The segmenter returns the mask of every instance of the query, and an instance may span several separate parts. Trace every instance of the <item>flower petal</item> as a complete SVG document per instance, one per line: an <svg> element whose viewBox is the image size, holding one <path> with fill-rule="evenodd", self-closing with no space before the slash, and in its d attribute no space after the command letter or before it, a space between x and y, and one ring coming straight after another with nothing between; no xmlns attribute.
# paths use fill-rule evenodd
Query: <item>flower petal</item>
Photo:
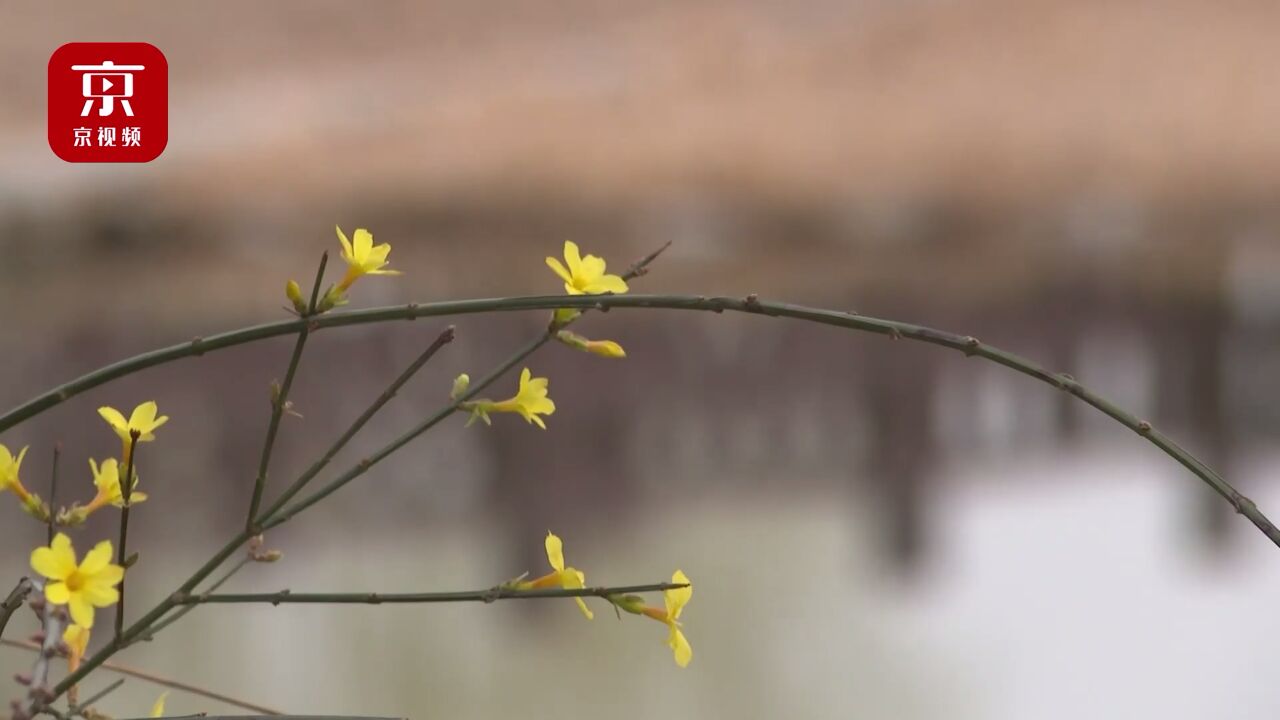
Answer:
<svg viewBox="0 0 1280 720"><path fill-rule="evenodd" d="M40 547L33 550L30 561L33 569L44 577L56 580L64 580L76 570L77 565L75 555L69 538L64 533L58 533L49 547Z"/></svg>
<svg viewBox="0 0 1280 720"><path fill-rule="evenodd" d="M111 427L126 441L129 439L128 428L128 422L120 412L114 408L105 406L99 408L98 411L101 417L108 422Z"/></svg>
<svg viewBox="0 0 1280 720"><path fill-rule="evenodd" d="M157 699L153 705L150 714L150 718L161 718L165 713L166 701L170 691L164 691Z"/></svg>
<svg viewBox="0 0 1280 720"><path fill-rule="evenodd" d="M110 562L112 555L112 545L110 541L105 540L98 543L85 557L79 568L82 575L91 576L96 575L104 570Z"/></svg>
<svg viewBox="0 0 1280 720"><path fill-rule="evenodd" d="M578 246L573 241L565 241L564 248L564 255L570 274L576 277L581 275L581 259Z"/></svg>
<svg viewBox="0 0 1280 720"><path fill-rule="evenodd" d="M563 552L563 545L561 539L557 536L549 531L545 541L545 548L548 560L552 568L559 572L564 571L565 567Z"/></svg>
<svg viewBox="0 0 1280 720"><path fill-rule="evenodd" d="M680 570L675 570L670 581L674 584L686 584L688 587L663 591L668 616L672 621L678 619L684 607L691 599L693 588L689 578Z"/></svg>
<svg viewBox="0 0 1280 720"><path fill-rule="evenodd" d="M591 283L588 292L595 294L603 293L607 292L617 294L623 294L628 292L629 288L627 284L620 276L614 275L602 275Z"/></svg>
<svg viewBox="0 0 1280 720"><path fill-rule="evenodd" d="M59 605L66 604L70 598L70 591L64 583L60 582L49 582L45 588L45 595L47 600L52 603Z"/></svg>
<svg viewBox="0 0 1280 720"><path fill-rule="evenodd" d="M574 597L581 611L589 621L594 618L593 612L588 607L582 597Z"/></svg>
<svg viewBox="0 0 1280 720"><path fill-rule="evenodd" d="M119 600L119 592L116 588L101 584L93 583L88 583L77 596L83 598L86 602L95 607L107 607L116 604Z"/></svg>
<svg viewBox="0 0 1280 720"><path fill-rule="evenodd" d="M343 258L348 262L354 262L352 245L343 231L338 226L334 226L343 249L342 254Z"/></svg>
<svg viewBox="0 0 1280 720"><path fill-rule="evenodd" d="M670 628L668 644L672 648L675 661L679 667L687 667L691 661L693 654L691 646L682 631L673 624Z"/></svg>
<svg viewBox="0 0 1280 720"><path fill-rule="evenodd" d="M558 275L567 285L572 283L572 277L568 271L558 259L551 257L545 257L546 263L550 269Z"/></svg>
<svg viewBox="0 0 1280 720"><path fill-rule="evenodd" d="M81 593L76 593L71 595L69 603L69 608L72 619L77 624L82 626L87 629L92 629L94 620L94 610L85 597Z"/></svg>
<svg viewBox="0 0 1280 720"><path fill-rule="evenodd" d="M357 262L364 263L369 257L373 244L373 236L366 228L360 228L355 231L353 241L353 253Z"/></svg>
<svg viewBox="0 0 1280 720"><path fill-rule="evenodd" d="M137 406L132 413L128 425L131 430L139 430L144 434L150 432L158 411L157 404L153 401L147 401Z"/></svg>
<svg viewBox="0 0 1280 720"><path fill-rule="evenodd" d="M592 255L586 255L581 262L581 276L586 282L591 283L599 279L605 274L606 264L602 258Z"/></svg>

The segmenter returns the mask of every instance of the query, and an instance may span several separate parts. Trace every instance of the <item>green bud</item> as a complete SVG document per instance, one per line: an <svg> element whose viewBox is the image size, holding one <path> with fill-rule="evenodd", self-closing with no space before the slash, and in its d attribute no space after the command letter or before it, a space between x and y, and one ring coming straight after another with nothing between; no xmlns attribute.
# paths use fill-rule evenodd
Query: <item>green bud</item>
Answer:
<svg viewBox="0 0 1280 720"><path fill-rule="evenodd" d="M450 395L450 399L456 401L465 396L470 384L470 379L468 374L464 373L459 375L454 379Z"/></svg>
<svg viewBox="0 0 1280 720"><path fill-rule="evenodd" d="M645 601L643 597L636 595L614 595L607 598L610 602L620 609L629 613L638 615L642 614L645 606Z"/></svg>

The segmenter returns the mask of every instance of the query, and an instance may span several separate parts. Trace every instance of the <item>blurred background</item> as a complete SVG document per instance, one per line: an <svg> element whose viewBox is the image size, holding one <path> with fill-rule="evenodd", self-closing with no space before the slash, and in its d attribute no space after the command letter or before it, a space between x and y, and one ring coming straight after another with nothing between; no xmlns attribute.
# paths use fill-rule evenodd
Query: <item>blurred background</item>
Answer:
<svg viewBox="0 0 1280 720"><path fill-rule="evenodd" d="M55 384L139 351L281 317L285 279L309 281L320 251L338 249L332 227L369 227L405 276L357 283L352 306L561 291L542 261L570 238L619 269L669 239L674 244L634 291L765 296L923 323L973 335L1070 373L1171 433L1273 513L1280 507L1280 389L1280 81L1280 5L1267 2L975 0L539 4L497 0L474 3L0 4L0 291L7 344L0 356L0 405L10 407ZM416 591L482 588L524 572L543 573L542 537L552 528L593 583L659 582L680 566L697 585L684 625L696 659L676 669L659 624L598 610L588 624L568 600L464 607L207 607L119 661L294 712L464 718L523 717L890 718L1273 717L1280 709L1278 550L1177 464L1105 418L1030 380L938 348L762 318L621 310L584 319L577 330L623 343L630 357L614 362L550 346L529 361L559 405L546 434L506 416L487 429L452 420L267 540L286 560L240 573L229 589ZM292 340L281 338L160 367L94 390L4 434L8 447L32 446L22 470L31 489L45 492L54 442L62 443L64 500L92 495L86 460L119 452L95 408L155 399L172 420L140 457L142 486L153 498L133 515L133 545L143 553L128 587L132 617L163 597L242 524L268 414L268 383L283 376ZM65 41L151 41L170 61L170 142L163 156L147 165L64 164L45 144L46 61ZM320 332L308 347L271 469L276 491L301 471L448 322L430 320ZM458 319L459 336L354 442L327 478L439 407L458 371L479 376L545 325L546 313ZM0 578L18 578L42 532L6 501L0 512ZM118 716L143 715L158 691L132 679L101 708ZM233 710L179 693L169 699L170 714ZM30 656L2 648L0 678L29 668ZM105 512L76 539L83 546L115 532ZM35 630L25 610L8 636Z"/></svg>

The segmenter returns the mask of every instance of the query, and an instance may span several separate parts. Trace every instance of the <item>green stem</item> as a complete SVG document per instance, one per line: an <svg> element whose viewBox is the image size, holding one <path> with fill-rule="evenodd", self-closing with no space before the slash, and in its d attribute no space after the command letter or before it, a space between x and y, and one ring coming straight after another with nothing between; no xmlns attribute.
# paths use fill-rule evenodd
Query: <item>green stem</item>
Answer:
<svg viewBox="0 0 1280 720"><path fill-rule="evenodd" d="M53 451L49 497L48 501L49 511L49 517L47 523L47 545L51 546L55 535L55 529L57 512L58 475L61 450L61 443L55 443Z"/></svg>
<svg viewBox="0 0 1280 720"><path fill-rule="evenodd" d="M541 588L522 590L500 586L482 590L421 593L296 593L286 590L274 593L236 594L199 594L181 597L178 603L192 606L211 603L238 604L256 603L276 605L285 604L409 604L471 602L491 602L499 600L597 597L669 590L687 587L687 584L671 583L655 583L628 586L569 588Z"/></svg>
<svg viewBox="0 0 1280 720"><path fill-rule="evenodd" d="M121 487L123 506L121 512L117 564L123 567L127 567L127 542L131 505L131 499L134 477L136 449L141 433L136 429L130 431L130 440L128 448L128 458L123 471L123 478L118 477ZM122 578L117 589L119 594L116 610L114 629L116 638L119 638L123 630L125 607L125 592L126 580Z"/></svg>
<svg viewBox="0 0 1280 720"><path fill-rule="evenodd" d="M250 507L246 519L246 526L251 528L257 515L265 487L269 465L280 423L287 405L289 394L306 344L312 327L308 320L315 314L320 288L329 256L326 251L321 258L313 285L306 315L302 318L303 324L299 331L284 379L277 392L273 393L271 414L253 490Z"/></svg>
<svg viewBox="0 0 1280 720"><path fill-rule="evenodd" d="M255 526L261 524L262 519L271 517L309 483L363 427L381 408L393 398L402 386L406 383L446 344L455 338L455 326L449 325L426 350L397 377L330 447L327 451L287 488L277 500L255 520Z"/></svg>
<svg viewBox="0 0 1280 720"><path fill-rule="evenodd" d="M514 354L482 380L472 385L464 396L456 401L443 407L422 422L376 452L361 460L342 474L320 489L289 507L267 514L261 525L262 531L278 526L322 500L365 473L382 460L459 410L461 404L481 392L513 367L551 340L552 334L544 332Z"/></svg>
<svg viewBox="0 0 1280 720"><path fill-rule="evenodd" d="M194 609L195 605L187 605L155 623L146 633L138 637L139 642L150 642L160 631L179 620ZM246 566L252 562L252 558L247 555L206 588L202 594L214 593Z"/></svg>
<svg viewBox="0 0 1280 720"><path fill-rule="evenodd" d="M125 682L125 678L119 678L101 690L82 702L72 705L69 709L69 716L91 717L83 712L122 686Z"/></svg>
<svg viewBox="0 0 1280 720"><path fill-rule="evenodd" d="M541 296L454 301L368 309L321 316L310 320L318 329L438 316L567 308L592 309L635 308L744 313L794 319L938 345L983 358L1029 376L1071 394L1135 432L1196 475L1248 519L1275 544L1280 547L1280 532L1251 500L1161 432L1066 375L1051 372L1028 360L981 342L974 338L898 321L873 318L844 312L760 300L752 296L739 298L674 295L615 295L607 296ZM242 329L146 353L100 369L58 387L0 416L0 432L74 395L120 377L181 358L299 331L305 321L293 320Z"/></svg>

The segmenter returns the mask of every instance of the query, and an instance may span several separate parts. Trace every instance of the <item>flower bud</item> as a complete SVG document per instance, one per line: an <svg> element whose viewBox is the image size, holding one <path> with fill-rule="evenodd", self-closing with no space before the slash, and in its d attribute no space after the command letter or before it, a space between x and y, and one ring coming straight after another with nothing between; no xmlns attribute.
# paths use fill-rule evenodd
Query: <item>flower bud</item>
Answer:
<svg viewBox="0 0 1280 720"><path fill-rule="evenodd" d="M450 394L450 399L456 401L462 398L466 394L470 384L470 379L468 374L464 373L457 376L453 382L452 388Z"/></svg>
<svg viewBox="0 0 1280 720"><path fill-rule="evenodd" d="M307 304L302 295L301 289L297 282L293 280L289 280L286 285L286 296L291 302L295 310L299 315L303 315L307 314L308 308Z"/></svg>
<svg viewBox="0 0 1280 720"><path fill-rule="evenodd" d="M609 340L598 340L596 341L588 341L585 346L586 351L603 357L614 358L626 358L625 350L616 342Z"/></svg>
<svg viewBox="0 0 1280 720"><path fill-rule="evenodd" d="M646 605L643 597L636 595L610 595L607 599L618 608L632 614L642 614Z"/></svg>
<svg viewBox="0 0 1280 720"><path fill-rule="evenodd" d="M588 340L584 337L567 330L561 330L556 333L556 339L562 343L572 348L586 351Z"/></svg>
<svg viewBox="0 0 1280 720"><path fill-rule="evenodd" d="M328 289L319 304L316 310L317 314L326 312L334 308L348 304L344 289L338 286L333 286Z"/></svg>
<svg viewBox="0 0 1280 720"><path fill-rule="evenodd" d="M626 354L623 348L616 342L609 340L592 340L567 330L559 330L556 335L556 339L562 343L575 349L610 358L625 358Z"/></svg>
<svg viewBox="0 0 1280 720"><path fill-rule="evenodd" d="M31 494L22 500L22 507L23 511L40 522L48 522L51 516L50 508L36 494Z"/></svg>

